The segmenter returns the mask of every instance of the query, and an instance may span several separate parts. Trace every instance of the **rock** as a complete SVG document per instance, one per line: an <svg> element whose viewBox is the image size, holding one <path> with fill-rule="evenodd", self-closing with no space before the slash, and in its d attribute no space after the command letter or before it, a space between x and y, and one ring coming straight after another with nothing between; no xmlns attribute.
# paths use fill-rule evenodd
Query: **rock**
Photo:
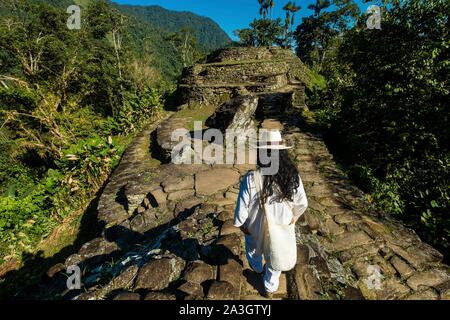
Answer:
<svg viewBox="0 0 450 320"><path fill-rule="evenodd" d="M414 271L415 270L411 267L403 260L397 256L393 256L391 260L391 263L400 275L402 279L405 279L409 277Z"/></svg>
<svg viewBox="0 0 450 320"><path fill-rule="evenodd" d="M211 117L207 119L206 124L209 127L216 128L224 132L227 130L246 130L253 127L253 115L255 112L258 105L258 97L255 95L246 95L242 96L239 96L226 102L219 107Z"/></svg>
<svg viewBox="0 0 450 320"><path fill-rule="evenodd" d="M213 199L208 201L208 203L214 204L218 206L222 206L223 207L229 205L233 205L237 202L236 201L230 198L221 198L219 199Z"/></svg>
<svg viewBox="0 0 450 320"><path fill-rule="evenodd" d="M363 259L358 259L351 265L351 269L357 276L360 279L366 280L371 274L370 272L370 268L373 264Z"/></svg>
<svg viewBox="0 0 450 320"><path fill-rule="evenodd" d="M142 204L144 200L147 196L150 191L155 188L154 184L147 182L143 176L138 176L135 180L131 180L127 183L125 187L124 194L126 198L127 204L127 210L128 214L133 214L136 209Z"/></svg>
<svg viewBox="0 0 450 320"><path fill-rule="evenodd" d="M185 128L189 119L176 117L175 115L167 119L162 122L157 128L156 132L154 133L156 136L157 147L159 147L159 151L162 156L166 159L170 159L173 148L179 142L175 141L172 141L172 134L175 130Z"/></svg>
<svg viewBox="0 0 450 320"><path fill-rule="evenodd" d="M152 208L146 210L142 213L141 214L137 214L130 222L130 226L132 231L138 232L140 233L144 233L157 226L157 219L155 210Z"/></svg>
<svg viewBox="0 0 450 320"><path fill-rule="evenodd" d="M168 240L168 250L184 260L189 261L194 261L199 259L199 240L195 238L191 238L187 239L183 239L182 241L174 241Z"/></svg>
<svg viewBox="0 0 450 320"><path fill-rule="evenodd" d="M203 288L200 284L191 282L186 282L176 289L181 292L183 295L185 300L196 300L203 299L204 297Z"/></svg>
<svg viewBox="0 0 450 320"><path fill-rule="evenodd" d="M185 199L177 203L175 209L175 216L176 216L181 213L188 209L192 209L202 203L203 199L195 197L190 198L186 199Z"/></svg>
<svg viewBox="0 0 450 320"><path fill-rule="evenodd" d="M238 194L230 191L229 191L225 193L225 198L228 199L232 200L233 203L236 203L238 196Z"/></svg>
<svg viewBox="0 0 450 320"><path fill-rule="evenodd" d="M175 295L167 293L159 292L150 292L145 296L144 300L176 300L176 299Z"/></svg>
<svg viewBox="0 0 450 320"><path fill-rule="evenodd" d="M135 278L139 269L137 265L132 265L128 267L121 273L112 280L110 284L111 290L120 289L125 289L132 288L134 283Z"/></svg>
<svg viewBox="0 0 450 320"><path fill-rule="evenodd" d="M379 255L377 255L372 258L372 264L379 266L383 275L386 275L387 277L394 276L396 273L396 269L387 261Z"/></svg>
<svg viewBox="0 0 450 320"><path fill-rule="evenodd" d="M358 231L356 232L346 233L341 236L335 241L331 244L331 248L332 247L334 251L338 251L347 250L357 246L369 244L372 240L367 234L362 231Z"/></svg>
<svg viewBox="0 0 450 320"><path fill-rule="evenodd" d="M274 119L264 119L264 120L261 124L261 128L270 129L276 129L282 131L284 128L283 124L279 121Z"/></svg>
<svg viewBox="0 0 450 320"><path fill-rule="evenodd" d="M87 292L83 292L82 294L75 298L73 299L80 301L85 301L100 300L99 295L100 294L96 291L89 291Z"/></svg>
<svg viewBox="0 0 450 320"><path fill-rule="evenodd" d="M371 243L371 244L364 245L355 247L352 248L347 250L341 251L340 256L340 260L345 263L349 261L354 260L360 258L368 258L377 255L379 251L379 247L378 246Z"/></svg>
<svg viewBox="0 0 450 320"><path fill-rule="evenodd" d="M0 269L0 278L1 278L8 274L10 272L19 269L21 265L20 261L17 259L11 259L1 264Z"/></svg>
<svg viewBox="0 0 450 320"><path fill-rule="evenodd" d="M419 286L423 286L434 287L439 285L449 280L450 280L450 275L448 271L444 269L435 268L430 270L413 274L407 281L408 286L414 290L418 290Z"/></svg>
<svg viewBox="0 0 450 320"><path fill-rule="evenodd" d="M164 192L169 193L175 191L190 189L194 189L194 177L192 176L184 176L186 177L172 179L165 181L162 182L162 187L163 185Z"/></svg>
<svg viewBox="0 0 450 320"><path fill-rule="evenodd" d="M411 246L406 249L388 242L388 245L393 251L395 253L404 259L408 262L415 268L420 271L422 271L428 267L436 264L442 260L443 256L436 250L427 244L421 243L418 245Z"/></svg>
<svg viewBox="0 0 450 320"><path fill-rule="evenodd" d="M241 250L241 241L240 237L236 234L230 234L225 236L221 236L216 243L212 252L212 260L218 264L222 264L227 263L228 259L232 259L240 256Z"/></svg>
<svg viewBox="0 0 450 320"><path fill-rule="evenodd" d="M139 294L138 293L130 292L120 292L112 299L115 300L140 300L141 298Z"/></svg>
<svg viewBox="0 0 450 320"><path fill-rule="evenodd" d="M307 224L311 230L319 230L321 221L317 214L313 211L309 209L307 209L307 210L304 214L305 219L307 223Z"/></svg>
<svg viewBox="0 0 450 320"><path fill-rule="evenodd" d="M240 230L240 229L234 226L234 220L229 219L231 220L226 220L223 224L220 229L220 235L223 236L231 234L239 234Z"/></svg>
<svg viewBox="0 0 450 320"><path fill-rule="evenodd" d="M343 214L352 214L352 211L338 207L327 207L325 210L326 214L330 215L331 216L337 216Z"/></svg>
<svg viewBox="0 0 450 320"><path fill-rule="evenodd" d="M235 289L232 284L222 281L213 281L208 291L207 298L209 300L236 300L237 298L236 294Z"/></svg>
<svg viewBox="0 0 450 320"><path fill-rule="evenodd" d="M142 206L141 206L137 208L136 213L139 214L143 214L141 213L145 212L146 208ZM148 198L144 198L144 200L146 199Z"/></svg>
<svg viewBox="0 0 450 320"><path fill-rule="evenodd" d="M234 219L234 212L229 210L225 210L227 211L222 211L218 214L217 219L220 221L226 222L225 221Z"/></svg>
<svg viewBox="0 0 450 320"><path fill-rule="evenodd" d="M73 255L68 258L65 263L66 267L79 264L81 262L86 262L92 265L98 264L107 260L111 257L112 254L118 252L120 249L118 245L114 242L109 242L103 238L96 238L84 244L80 249L77 255Z"/></svg>
<svg viewBox="0 0 450 320"><path fill-rule="evenodd" d="M151 206L150 199L149 201L148 197L145 197L143 201L142 205L145 209L149 209Z"/></svg>
<svg viewBox="0 0 450 320"><path fill-rule="evenodd" d="M64 270L66 270L66 266L62 263L58 263L50 268L46 273L48 277L52 278L58 273Z"/></svg>
<svg viewBox="0 0 450 320"><path fill-rule="evenodd" d="M337 224L334 222L332 218L326 218L324 222L320 224L320 230L326 235L330 237L330 236L334 236L339 235L345 232L345 230Z"/></svg>
<svg viewBox="0 0 450 320"><path fill-rule="evenodd" d="M166 288L173 281L180 277L181 273L185 266L185 262L179 258L175 257L173 258L164 258L157 260L153 260L149 262L140 268L136 280L134 289L145 289L157 291Z"/></svg>
<svg viewBox="0 0 450 320"><path fill-rule="evenodd" d="M321 204L326 207L341 207L342 205L338 200L330 197L323 197L319 199L320 204Z"/></svg>
<svg viewBox="0 0 450 320"><path fill-rule="evenodd" d="M197 283L197 284L201 284L206 281L214 278L214 273L213 268L209 265L201 261L194 261L189 263L184 273L183 278L185 280L188 282Z"/></svg>
<svg viewBox="0 0 450 320"><path fill-rule="evenodd" d="M435 287L438 290L440 294L440 299L443 300L450 300L450 281L447 281Z"/></svg>
<svg viewBox="0 0 450 320"><path fill-rule="evenodd" d="M309 250L308 246L302 244L298 244L297 247L297 261L296 263L303 266L309 264Z"/></svg>
<svg viewBox="0 0 450 320"><path fill-rule="evenodd" d="M358 215L352 212L351 213L349 212L350 213L345 213L337 215L334 218L337 223L341 225L342 224L356 224L362 221L361 217Z"/></svg>
<svg viewBox="0 0 450 320"><path fill-rule="evenodd" d="M416 292L406 298L406 300L439 300L439 296L435 291L431 289L427 289L427 290Z"/></svg>
<svg viewBox="0 0 450 320"><path fill-rule="evenodd" d="M167 194L165 193L164 192L161 187L157 187L153 189L152 189L148 195L149 198L152 205L156 207L159 206L159 207L164 205L167 201Z"/></svg>
<svg viewBox="0 0 450 320"><path fill-rule="evenodd" d="M114 201L115 208L113 205L107 204L109 205L101 208L99 205L98 212L99 210L98 216L98 220L104 224L106 225L110 225L117 224L127 219L129 216L128 212L124 210L123 206L115 202ZM106 199L106 194L105 197Z"/></svg>
<svg viewBox="0 0 450 320"><path fill-rule="evenodd" d="M237 294L239 294L240 285L241 285L243 267L239 262L234 259L229 259L226 264L222 265L219 266L218 271L218 280L223 281L225 281L233 285Z"/></svg>
<svg viewBox="0 0 450 320"><path fill-rule="evenodd" d="M187 219L179 223L177 227L178 227L178 229L181 233L183 237L187 237L191 236L191 237L198 231L198 227L196 222L194 219L190 218Z"/></svg>
<svg viewBox="0 0 450 320"><path fill-rule="evenodd" d="M189 197L194 196L195 192L193 189L191 190L183 190L175 191L171 193L169 193L168 198L168 200L173 201L177 201L183 199L185 199Z"/></svg>
<svg viewBox="0 0 450 320"><path fill-rule="evenodd" d="M66 259L64 263L65 267L67 267L77 265L81 263L82 261L82 257L78 254L72 254Z"/></svg>
<svg viewBox="0 0 450 320"><path fill-rule="evenodd" d="M360 289L352 287L345 287L343 291L343 300L365 300L365 299Z"/></svg>
<svg viewBox="0 0 450 320"><path fill-rule="evenodd" d="M313 265L318 272L321 279L329 279L331 278L331 274L329 269L327 265L327 263L325 259L319 255L316 256L311 258L310 260L310 264Z"/></svg>
<svg viewBox="0 0 450 320"><path fill-rule="evenodd" d="M410 289L405 285L399 281L395 279L387 279L386 281L382 281L381 286L381 290L375 290L377 299L380 300L403 299L406 295L410 293Z"/></svg>
<svg viewBox="0 0 450 320"><path fill-rule="evenodd" d="M325 209L325 207L318 203L314 198L315 197L309 197L308 200L308 208L318 212L323 212Z"/></svg>
<svg viewBox="0 0 450 320"><path fill-rule="evenodd" d="M211 170L201 172L196 174L195 181L195 186L196 194L201 195L206 195L206 196L214 194L221 190L225 189L232 185L236 184L239 180L240 176L239 173L234 170L225 168L219 168Z"/></svg>
<svg viewBox="0 0 450 320"><path fill-rule="evenodd" d="M393 278L391 279L385 279L381 280L380 287L378 288L375 287L373 288L368 287L367 279L362 279L358 281L358 285L361 291L366 299L375 300L386 300L401 299L410 293L410 289L399 281Z"/></svg>
<svg viewBox="0 0 450 320"><path fill-rule="evenodd" d="M297 289L297 293L300 300L320 300L321 298L320 294L322 290L321 284L319 280L315 275L312 267L307 265L303 265L297 264L294 270L294 279Z"/></svg>

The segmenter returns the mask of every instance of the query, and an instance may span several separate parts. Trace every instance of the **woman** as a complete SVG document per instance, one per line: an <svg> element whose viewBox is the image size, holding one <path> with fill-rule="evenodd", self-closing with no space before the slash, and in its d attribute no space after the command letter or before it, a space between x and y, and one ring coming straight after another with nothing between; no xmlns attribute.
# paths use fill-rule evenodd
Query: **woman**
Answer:
<svg viewBox="0 0 450 320"><path fill-rule="evenodd" d="M292 148L284 144L279 131L265 131L266 134L262 138L258 147L258 173L251 171L242 179L234 217L234 225L242 230L245 235L246 256L250 266L254 271L261 274L264 272L263 281L265 290L264 295L269 298L278 290L281 271L272 269L271 265L267 265L263 268L263 247L267 237L264 230L264 224L267 218L281 225L294 224L305 211L308 205L306 196L300 176L296 167L289 157L287 150ZM268 168L278 160L278 170L271 172ZM255 181L255 175L261 178L261 187L257 188ZM271 159L268 164L264 164L267 158ZM265 204L266 209L264 212L262 203ZM269 257L265 257L265 261L270 261ZM267 170L266 174L258 174ZM265 153L268 157L263 157ZM266 218L266 214L271 216Z"/></svg>

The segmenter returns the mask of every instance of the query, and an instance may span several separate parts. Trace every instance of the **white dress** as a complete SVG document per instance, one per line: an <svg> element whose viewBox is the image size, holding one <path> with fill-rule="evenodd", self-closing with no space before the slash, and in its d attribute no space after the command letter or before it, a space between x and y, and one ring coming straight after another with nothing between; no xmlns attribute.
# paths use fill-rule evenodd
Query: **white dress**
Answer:
<svg viewBox="0 0 450 320"><path fill-rule="evenodd" d="M243 179L240 185L240 189L234 216L234 226L239 227L243 226L246 227L256 240L256 235L260 235L262 232L262 223L264 216L259 200L254 180L254 172L249 172ZM293 197L293 201L288 204L287 202L270 202L274 199L275 195L273 195L268 199L267 206L268 210L267 214L269 219L274 223L288 225L292 220L293 216L296 218L300 217L305 211L308 205L307 199L301 179L299 175L299 186Z"/></svg>
<svg viewBox="0 0 450 320"><path fill-rule="evenodd" d="M264 214L259 201L259 196L256 189L253 172L249 172L243 179L240 185L240 190L235 210L234 221L234 226L239 227L243 226L247 228L250 234L245 236L246 256L252 268L257 272L263 272L261 252L257 252L257 248L261 248L263 237L262 223L265 219ZM307 208L308 204L302 181L299 175L299 186L294 194L292 203L280 202L271 202L275 196L273 194L269 199L267 206L268 210L267 214L270 221L279 224L289 224L293 217L298 218L304 213ZM281 272L268 267L264 275L264 283L265 289L269 292L274 292L278 289Z"/></svg>

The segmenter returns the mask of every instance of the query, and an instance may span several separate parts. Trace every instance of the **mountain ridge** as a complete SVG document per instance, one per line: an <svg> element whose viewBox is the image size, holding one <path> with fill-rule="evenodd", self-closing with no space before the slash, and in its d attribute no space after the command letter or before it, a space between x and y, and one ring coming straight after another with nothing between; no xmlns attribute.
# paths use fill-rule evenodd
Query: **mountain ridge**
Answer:
<svg viewBox="0 0 450 320"><path fill-rule="evenodd" d="M178 11L170 10L158 5L145 6L141 5L124 5L113 2L113 4L122 12L135 17L141 22L148 24L160 29L166 30L170 32L176 32L185 27L191 28L192 29L200 44L208 50L213 50L224 46L232 42L231 38L228 35L220 26L219 24L209 17L199 15L189 11Z"/></svg>

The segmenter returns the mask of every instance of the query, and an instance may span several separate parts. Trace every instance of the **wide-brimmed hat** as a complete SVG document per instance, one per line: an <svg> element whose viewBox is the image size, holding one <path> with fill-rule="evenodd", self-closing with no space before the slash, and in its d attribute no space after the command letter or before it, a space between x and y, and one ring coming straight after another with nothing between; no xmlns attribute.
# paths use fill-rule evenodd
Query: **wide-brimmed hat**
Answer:
<svg viewBox="0 0 450 320"><path fill-rule="evenodd" d="M287 146L285 142L282 138L281 133L279 130L265 130L260 132L260 137L259 142L257 148L260 149L270 149L279 150L290 149L293 147L291 146Z"/></svg>

